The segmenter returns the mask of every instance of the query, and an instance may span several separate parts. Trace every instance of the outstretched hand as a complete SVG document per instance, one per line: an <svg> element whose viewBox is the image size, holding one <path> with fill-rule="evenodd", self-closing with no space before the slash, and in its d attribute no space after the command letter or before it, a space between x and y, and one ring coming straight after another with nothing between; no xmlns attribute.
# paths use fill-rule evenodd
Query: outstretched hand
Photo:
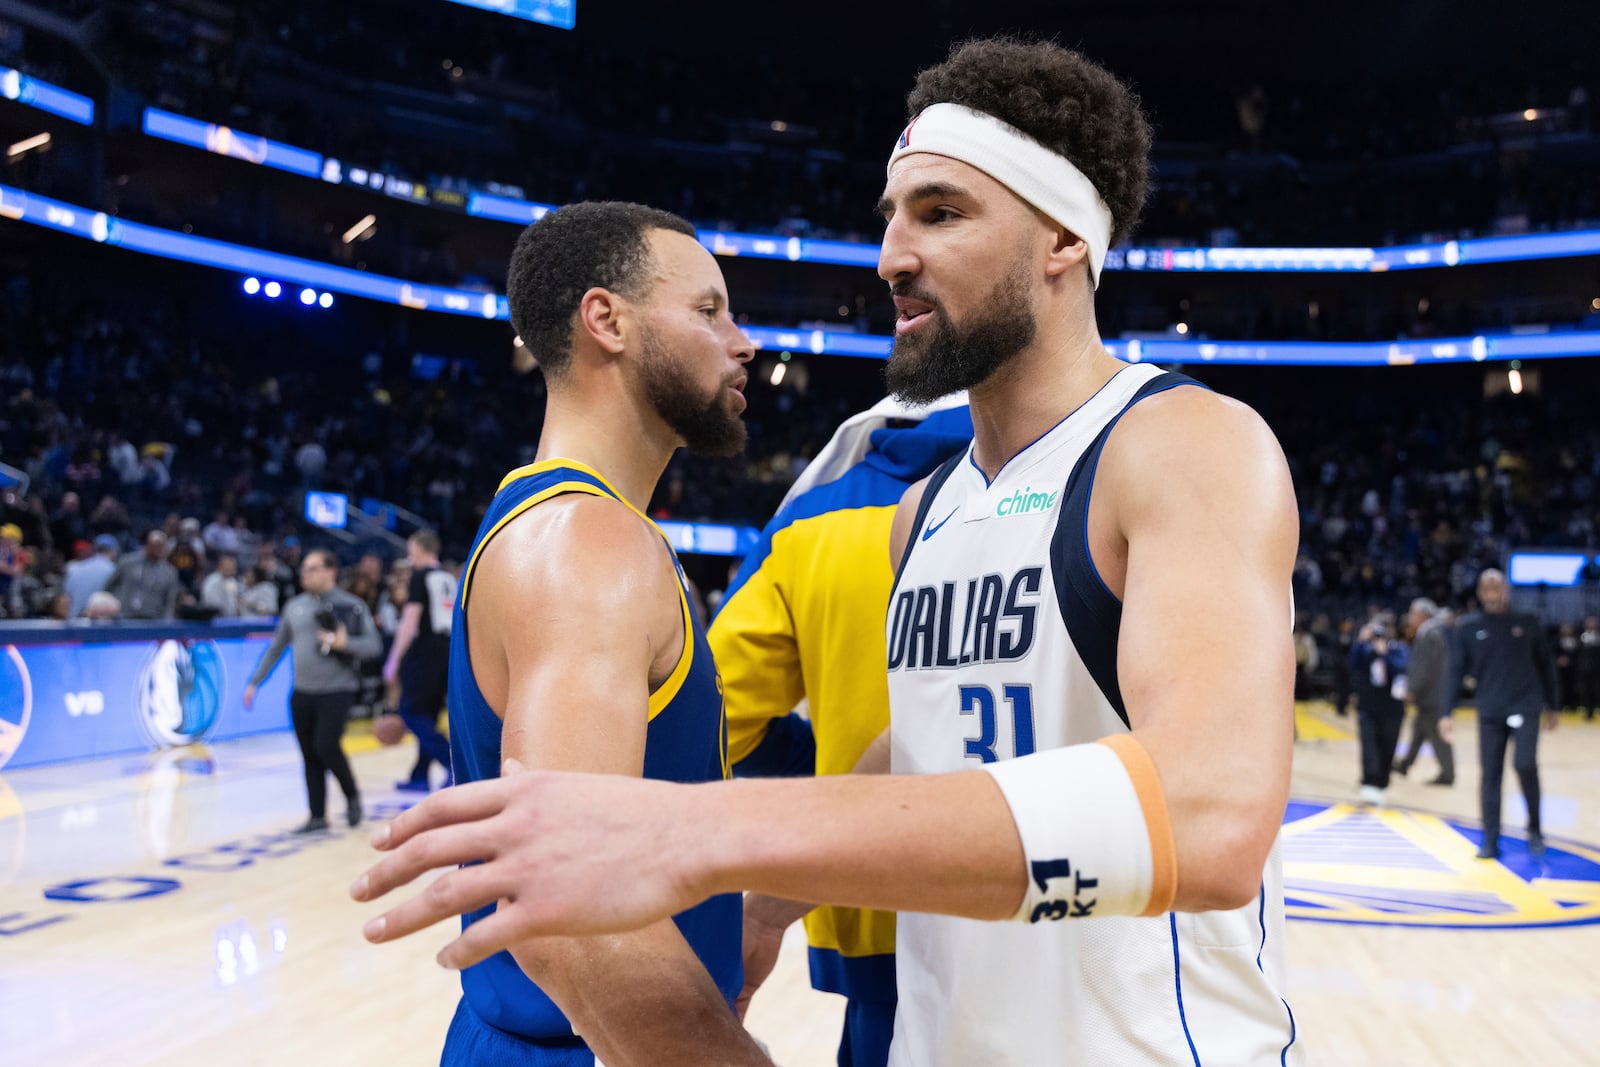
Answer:
<svg viewBox="0 0 1600 1067"><path fill-rule="evenodd" d="M689 823L687 796L693 787L623 776L525 770L507 759L502 778L464 784L434 794L373 832L372 846L388 854L358 878L349 891L357 901L374 900L434 869L459 866L364 926L364 935L375 944L407 936L434 924L498 902L495 912L468 927L436 956L442 966L461 970L532 936L616 933L639 928L688 908L711 894L690 877L707 839Z"/></svg>

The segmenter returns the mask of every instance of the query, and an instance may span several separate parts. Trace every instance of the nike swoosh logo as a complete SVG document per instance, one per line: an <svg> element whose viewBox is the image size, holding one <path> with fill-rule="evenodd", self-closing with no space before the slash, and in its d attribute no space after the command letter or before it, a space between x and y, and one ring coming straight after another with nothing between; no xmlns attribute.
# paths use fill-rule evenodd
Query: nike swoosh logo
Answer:
<svg viewBox="0 0 1600 1067"><path fill-rule="evenodd" d="M937 523L928 525L924 530L921 536L921 541L926 541L936 534L940 528L948 522L959 509L959 505L948 514L944 519Z"/></svg>

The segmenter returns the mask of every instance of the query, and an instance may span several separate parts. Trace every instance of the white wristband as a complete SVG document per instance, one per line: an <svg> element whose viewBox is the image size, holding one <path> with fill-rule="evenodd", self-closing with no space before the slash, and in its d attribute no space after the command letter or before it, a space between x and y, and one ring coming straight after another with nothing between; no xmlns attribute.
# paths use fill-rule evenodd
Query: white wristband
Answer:
<svg viewBox="0 0 1600 1067"><path fill-rule="evenodd" d="M1025 896L1013 920L1032 922L1110 915L1157 915L1169 910L1176 890L1175 851L1159 779L1146 751L1130 734L1048 751L984 766L1004 793L1022 842L1029 876Z"/></svg>

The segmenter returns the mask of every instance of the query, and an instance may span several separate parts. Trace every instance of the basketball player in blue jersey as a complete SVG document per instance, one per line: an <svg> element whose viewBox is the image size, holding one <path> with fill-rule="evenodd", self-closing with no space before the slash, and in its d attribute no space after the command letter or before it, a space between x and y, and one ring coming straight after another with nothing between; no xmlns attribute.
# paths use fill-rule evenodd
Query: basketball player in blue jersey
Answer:
<svg viewBox="0 0 1600 1067"><path fill-rule="evenodd" d="M753 349L731 318L722 272L686 222L671 214L623 203L584 203L556 210L524 231L512 257L509 289L513 324L544 370L549 399L535 463L506 475L489 507L465 565L454 612L448 680L451 758L458 783L496 779L506 758L530 768L577 770L688 783L721 780L728 774L720 679L687 600L684 576L666 539L641 510L672 454L681 445L709 455L734 455L744 444L742 388ZM742 986L740 897L723 893L631 933L614 936L518 940L462 974L463 994L443 1049L443 1064L643 1065L766 1064L767 1060L730 1009ZM495 903L465 913L463 927L500 925Z"/></svg>
<svg viewBox="0 0 1600 1067"><path fill-rule="evenodd" d="M898 571L886 624L892 774L734 782L695 789L601 776L529 774L431 799L380 831L374 844L391 852L352 887L365 900L436 866L491 857L435 894L475 904L510 897L497 930L469 928L439 956L449 966L465 965L522 936L629 929L716 893L743 888L792 899L897 910L898 1009L890 1065L1292 1063L1301 1051L1287 1000L1278 832L1288 793L1292 747L1291 575L1298 535L1291 481L1279 445L1255 413L1178 375L1111 359L1098 336L1094 304L1107 250L1135 224L1147 188L1149 128L1133 95L1107 71L1055 44L972 41L917 78L879 207L887 223L878 267L900 314L889 369L891 389L910 402L968 388L975 443L902 499L891 538ZM368 929L371 937L400 936L451 914L425 894L402 903Z"/></svg>

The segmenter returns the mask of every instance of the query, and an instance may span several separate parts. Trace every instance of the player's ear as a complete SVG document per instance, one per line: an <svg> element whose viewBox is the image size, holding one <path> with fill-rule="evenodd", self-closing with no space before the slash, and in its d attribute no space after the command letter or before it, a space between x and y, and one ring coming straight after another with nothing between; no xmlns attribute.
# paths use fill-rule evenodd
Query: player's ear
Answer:
<svg viewBox="0 0 1600 1067"><path fill-rule="evenodd" d="M625 347L626 323L625 303L616 293L601 287L593 287L586 291L580 300L574 341L586 335L604 351L613 355L621 353Z"/></svg>
<svg viewBox="0 0 1600 1067"><path fill-rule="evenodd" d="M1055 277L1065 273L1076 264L1087 260L1088 246L1084 240L1064 227L1055 224L1054 229L1054 238L1046 264L1045 271L1047 277Z"/></svg>

